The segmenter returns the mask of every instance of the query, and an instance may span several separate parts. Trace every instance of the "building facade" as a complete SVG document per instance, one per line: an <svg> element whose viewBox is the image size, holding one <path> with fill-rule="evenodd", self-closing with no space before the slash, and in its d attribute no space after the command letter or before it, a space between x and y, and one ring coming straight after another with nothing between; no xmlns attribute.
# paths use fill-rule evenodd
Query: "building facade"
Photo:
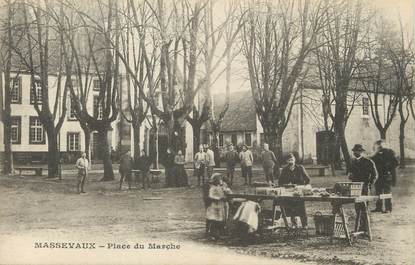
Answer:
<svg viewBox="0 0 415 265"><path fill-rule="evenodd" d="M293 109L290 119L283 135L283 153L293 152L298 153L301 158L309 160L316 159L317 155L317 133L326 130L324 127L322 106L321 101L322 95L322 91L318 89L304 89L303 93L302 104L296 104ZM245 144L255 150L260 150L264 142L264 138L263 129L256 114L254 104L255 104L250 91L241 91L232 93L230 102L230 106L223 122L222 130L219 135L219 145L222 150L225 150L227 145L231 144L238 146ZM357 143L363 144L368 153L373 152L373 143L381 137L371 115L370 103L367 92L363 92L357 94L346 128L346 140L350 148ZM405 156L409 159L415 159L415 123L413 118L409 117L405 129ZM399 128L400 120L399 115L397 112L387 132L386 139L387 145L394 150L399 156ZM383 123L387 116L389 97L386 93L379 96L379 113ZM216 95L214 101L219 102L217 113L223 104L224 95ZM211 129L206 127L206 133L211 136ZM349 109L353 106L349 105Z"/></svg>

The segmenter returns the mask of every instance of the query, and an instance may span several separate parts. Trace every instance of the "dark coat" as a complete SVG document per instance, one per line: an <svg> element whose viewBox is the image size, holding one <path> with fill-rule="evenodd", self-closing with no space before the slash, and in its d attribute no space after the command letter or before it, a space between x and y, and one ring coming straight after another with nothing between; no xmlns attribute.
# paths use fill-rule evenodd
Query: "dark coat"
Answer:
<svg viewBox="0 0 415 265"><path fill-rule="evenodd" d="M381 148L373 157L372 155L372 159L375 164L378 174L378 178L377 182L385 182L396 181L396 168L399 164L399 162L395 155L394 151L390 149L385 148Z"/></svg>
<svg viewBox="0 0 415 265"><path fill-rule="evenodd" d="M302 165L296 165L298 164L294 165L294 170L291 170L289 165L283 167L281 174L278 181L278 185L281 186L288 184L305 185L306 185L310 183L310 178Z"/></svg>
<svg viewBox="0 0 415 265"><path fill-rule="evenodd" d="M139 170L143 172L149 172L151 164L152 164L152 158L146 155L145 156L141 156L138 158L137 165Z"/></svg>
<svg viewBox="0 0 415 265"><path fill-rule="evenodd" d="M361 157L360 159L355 159L357 158L352 159L350 169L348 169L348 173L351 173L350 177L349 177L351 181L356 182L362 182L364 183L363 190L363 195L367 195L368 191L368 187L374 183L376 181L377 177L377 170L376 170L374 162L370 159L365 157Z"/></svg>
<svg viewBox="0 0 415 265"><path fill-rule="evenodd" d="M230 168L235 167L235 166L239 160L239 157L237 152L233 150L231 151L226 152L225 157L226 162L228 167Z"/></svg>
<svg viewBox="0 0 415 265"><path fill-rule="evenodd" d="M133 167L134 162L132 157L126 154L120 158L120 161L119 172L124 173L126 173L131 172L131 171Z"/></svg>

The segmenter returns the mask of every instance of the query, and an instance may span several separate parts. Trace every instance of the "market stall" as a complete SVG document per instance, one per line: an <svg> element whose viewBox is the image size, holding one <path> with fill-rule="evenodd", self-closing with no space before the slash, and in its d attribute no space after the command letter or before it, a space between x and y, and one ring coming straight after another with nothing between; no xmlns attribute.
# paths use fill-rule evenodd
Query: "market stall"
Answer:
<svg viewBox="0 0 415 265"><path fill-rule="evenodd" d="M276 222L276 214L277 207L279 207L284 225L282 229L293 229L287 218L287 208L293 202L315 202L330 203L332 208L332 216L329 236L331 243L335 233L335 229L340 227L343 231L344 237L350 246L353 240L360 236L365 236L368 240L372 240L372 234L368 206L368 202L391 198L392 194L387 194L376 196L360 196L361 192L355 192L359 189L352 186L357 183L346 184L342 182L340 185L336 185L334 189L318 188L311 188L311 186L269 187L261 187L243 194L229 194L227 198L232 199L238 198L257 202L265 200L272 200L272 221L270 226L265 228L272 231L280 227L274 225ZM355 226L353 231L349 231L343 206L348 204L354 204L356 207L356 217ZM336 226L336 220L340 220L341 225ZM359 224L364 224L361 228Z"/></svg>

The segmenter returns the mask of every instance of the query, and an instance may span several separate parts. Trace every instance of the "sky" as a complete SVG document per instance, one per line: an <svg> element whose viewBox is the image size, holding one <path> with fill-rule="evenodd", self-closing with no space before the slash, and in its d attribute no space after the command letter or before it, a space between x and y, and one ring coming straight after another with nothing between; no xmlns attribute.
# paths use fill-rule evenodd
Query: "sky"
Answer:
<svg viewBox="0 0 415 265"><path fill-rule="evenodd" d="M415 12L415 0L364 0L364 4L366 8L375 7L386 18L394 22L398 23L400 17L401 18L405 33L409 36L414 36L415 26L415 20L414 16ZM241 55L233 61L231 81L231 91L244 90L249 90L250 86L248 77L245 71L246 63L241 53ZM223 73L213 86L212 89L213 94L225 93L225 88L226 84L224 75ZM224 13L226 0L215 0L215 15L219 21Z"/></svg>

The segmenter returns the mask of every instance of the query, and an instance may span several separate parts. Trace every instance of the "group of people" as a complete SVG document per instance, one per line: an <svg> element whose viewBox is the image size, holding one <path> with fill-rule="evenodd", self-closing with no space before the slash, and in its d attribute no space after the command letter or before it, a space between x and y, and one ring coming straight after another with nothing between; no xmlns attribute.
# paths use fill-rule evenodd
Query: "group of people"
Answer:
<svg viewBox="0 0 415 265"><path fill-rule="evenodd" d="M238 162L240 163L241 167L241 172L245 182L244 185L252 185L252 168L254 161L253 155L247 146L248 145L243 145L240 153L238 154L233 145L229 145L228 149L224 156L226 162L227 170L227 176L230 181L231 186L232 185L234 176L235 168ZM265 178L268 183L274 183L274 176L278 173L276 167L278 165L276 155L269 149L269 145L266 142L264 145L264 149L261 154L262 161Z"/></svg>
<svg viewBox="0 0 415 265"><path fill-rule="evenodd" d="M392 149L385 148L383 140L377 140L374 145L374 154L368 157L362 154L366 151L361 144L356 144L352 150L354 157L348 170L348 177L353 182L363 182L362 195L369 195L372 185L374 186L376 195L391 193L391 187L396 184L396 169L399 163ZM222 233L228 218L229 205L226 200L226 194L231 192L227 184L227 178L215 173L210 180L211 180L204 188L204 198L206 209L206 230L212 237L216 238ZM295 156L291 153L286 157L286 165L283 167L278 179L278 185L282 186L290 184L301 185L306 185L310 184L310 178L305 169L302 165L297 164ZM308 222L304 201L293 201L285 205L286 213L290 218L293 226L299 226L296 219L297 215L301 221L301 227L307 230ZM252 216L257 216L259 207L256 202L241 205L233 218L250 224L244 226L247 232L251 228L256 229L252 226L258 225L258 221L254 222ZM269 150L266 144L262 155L264 170L267 181L272 182L273 170L277 160L274 154ZM245 154L237 154L231 146L229 151L225 156L228 163L228 175L232 180L235 165L238 159L242 162L242 158L248 158ZM392 210L392 203L391 199L385 199L385 210L381 199L376 202L376 207L372 212L390 213ZM358 228L365 229L366 224L363 218ZM356 211L358 211L362 205L356 204Z"/></svg>
<svg viewBox="0 0 415 265"><path fill-rule="evenodd" d="M241 166L241 173L246 185L252 185L252 168L254 160L252 153L246 145L243 145L239 154L231 143L224 155L224 159L226 163L227 171L227 179L229 179L231 187L233 184L235 169L238 162ZM210 146L206 145L201 145L198 152L195 154L194 161L195 175L197 176L199 187L202 180L202 186L205 181L205 172L207 172L207 176L211 178L215 164L215 155ZM264 144L264 150L262 153L262 158L266 180L269 182L273 182L274 177L274 168L277 160L273 152L269 150L268 144Z"/></svg>
<svg viewBox="0 0 415 265"><path fill-rule="evenodd" d="M127 181L129 189L131 189L133 181L132 174L132 170L136 168L140 171L141 176L143 180L143 188L149 187L149 180L148 176L152 162L152 159L146 154L145 150L142 150L140 156L137 161L137 163L135 163L130 151L128 151L120 157L120 161L119 170L120 175L119 190L121 190L123 185L124 181ZM86 153L82 153L80 158L76 162L75 166L78 170L77 179L77 193L85 193L84 187L86 178L88 174L89 168L89 161L86 156Z"/></svg>
<svg viewBox="0 0 415 265"><path fill-rule="evenodd" d="M357 144L353 147L352 151L355 158L352 160L351 165L348 171L350 180L354 182L363 182L362 195L369 195L372 186L374 186L376 195L391 193L392 186L395 186L397 181L396 174L396 169L399 164L399 162L393 150L385 147L385 144L383 140L379 140L374 143L374 154L371 156L365 156L362 154L366 151L361 144ZM384 210L382 200L377 200L376 207L372 212L379 212L388 213L392 212L392 199L385 199L385 208Z"/></svg>

